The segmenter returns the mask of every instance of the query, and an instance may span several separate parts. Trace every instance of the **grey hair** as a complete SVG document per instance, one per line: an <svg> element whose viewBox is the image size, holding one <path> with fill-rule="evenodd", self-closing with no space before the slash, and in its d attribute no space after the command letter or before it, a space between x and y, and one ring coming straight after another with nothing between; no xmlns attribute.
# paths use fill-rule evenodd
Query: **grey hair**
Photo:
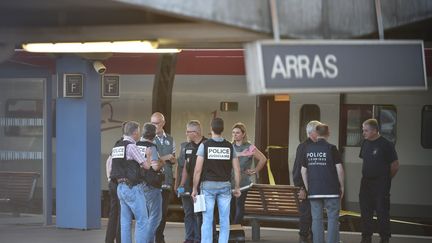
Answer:
<svg viewBox="0 0 432 243"><path fill-rule="evenodd" d="M124 126L124 135L129 136L133 135L134 132L138 129L139 129L140 125L138 122L132 121L128 121Z"/></svg>
<svg viewBox="0 0 432 243"><path fill-rule="evenodd" d="M187 127L195 127L200 134L201 132L201 125L200 121L196 120L191 120L187 123Z"/></svg>
<svg viewBox="0 0 432 243"><path fill-rule="evenodd" d="M306 132L308 136L314 131L315 131L317 126L322 124L322 123L316 120L313 120L309 122L306 127Z"/></svg>

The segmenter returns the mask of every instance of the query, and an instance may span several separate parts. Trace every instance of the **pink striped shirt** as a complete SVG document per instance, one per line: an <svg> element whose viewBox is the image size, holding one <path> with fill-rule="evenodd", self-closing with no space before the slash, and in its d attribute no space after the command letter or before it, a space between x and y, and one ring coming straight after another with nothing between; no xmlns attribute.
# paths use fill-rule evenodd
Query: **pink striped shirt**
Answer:
<svg viewBox="0 0 432 243"><path fill-rule="evenodd" d="M128 141L133 142L127 146L126 151L126 159L129 160L134 160L138 162L140 164L144 163L146 160L146 159L139 151L136 145L136 142L132 137L126 136L122 139Z"/></svg>

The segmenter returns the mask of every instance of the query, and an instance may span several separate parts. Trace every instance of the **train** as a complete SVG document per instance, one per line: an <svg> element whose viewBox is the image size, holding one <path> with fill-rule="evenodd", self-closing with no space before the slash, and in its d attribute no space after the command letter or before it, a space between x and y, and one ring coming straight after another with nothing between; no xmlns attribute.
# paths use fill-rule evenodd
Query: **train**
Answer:
<svg viewBox="0 0 432 243"><path fill-rule="evenodd" d="M361 138L361 122L374 116L380 122L382 135L394 142L400 163L400 171L392 182L391 197L391 216L432 219L432 194L428 189L432 182L432 129L432 103L431 76L428 77L429 88L424 91L341 93L323 93L256 96L248 94L246 77L244 71L242 50L208 51L184 51L183 58L179 58L172 93L171 125L169 129L175 140L178 152L180 144L186 140L185 130L187 122L192 119L201 120L204 136L210 136L210 121L214 116L222 117L225 122L224 138L231 139L231 125L240 121L246 125L249 140L268 155L270 165L262 171L256 181L267 183L270 169L277 183L292 184L291 173L295 157L296 147L306 138L305 125L309 120L319 120L329 125L330 129L329 141L337 146L341 153L346 172L344 208L348 210L359 211L359 192L362 162L359 156ZM43 80L30 78L0 78L0 170L9 171L36 171L42 173L43 93ZM118 75L120 79L120 96L116 98L101 98L101 165L100 178L102 191L107 191L107 179L105 171L105 162L115 141L121 136L121 123L126 120L134 120L143 123L149 121L152 113L152 98L155 75L152 68L143 68L135 63L143 61L146 54L115 56L105 62L108 74ZM38 181L36 198L42 199L42 180ZM54 188L56 177L54 172L53 181ZM53 141L55 154L55 131ZM50 57L41 57L44 61ZM53 163L55 172L55 155ZM56 87L53 92L55 98Z"/></svg>

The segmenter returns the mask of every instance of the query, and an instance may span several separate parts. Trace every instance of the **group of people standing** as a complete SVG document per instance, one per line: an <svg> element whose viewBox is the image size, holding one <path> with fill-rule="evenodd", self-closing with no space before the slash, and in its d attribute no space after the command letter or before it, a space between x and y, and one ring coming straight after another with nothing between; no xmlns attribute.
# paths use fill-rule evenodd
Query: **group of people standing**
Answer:
<svg viewBox="0 0 432 243"><path fill-rule="evenodd" d="M167 211L173 185L173 167L176 163L175 150L175 144L173 138L164 132L163 128L165 121L163 114L156 112L151 117L151 122L144 123L141 134L139 123L132 121L124 122L122 128L123 135L115 144L106 164L111 202L110 212L106 235L106 242L132 242L131 228L133 217L136 221L135 232L135 241L144 243L151 242L164 242L163 232L165 227Z"/></svg>
<svg viewBox="0 0 432 243"><path fill-rule="evenodd" d="M340 242L339 233L339 215L341 199L344 195L344 171L340 154L335 145L331 144L327 141L330 134L328 126L318 121L310 121L305 128L309 138L297 147L295 163L293 169L293 177L294 185L300 187L299 197L301 201L299 206L300 214L300 242L324 243L323 209L326 208L328 226L327 227L327 243L336 243ZM371 243L373 231L373 216L376 211L378 221L378 232L380 236L380 243L388 243L391 236L389 211L390 207L390 191L391 181L399 169L398 157L393 143L380 135L377 119L368 119L362 123L363 139L359 156L363 160L361 184L359 198L361 214L362 234L361 243Z"/></svg>
<svg viewBox="0 0 432 243"><path fill-rule="evenodd" d="M240 192L240 187L251 184L250 176L255 174L264 167L266 160L265 156L247 140L246 127L241 123L236 123L232 129L233 141L230 142L223 138L224 122L221 118L214 118L211 123L211 138L205 138L202 134L200 121L194 120L189 121L186 126L186 136L188 141L181 144L181 152L178 160L177 173L172 170L177 163L174 139L163 131L165 120L163 114L156 112L151 117L151 122L144 124L141 135L139 123L131 121L123 123L123 137L116 142L107 161L107 175L109 179L109 188L111 199L111 208L106 237L106 242L132 242L131 232L132 218L136 219L135 234L135 242L149 242L164 243L164 231L168 206L171 197L175 191L181 197L185 215L185 243L192 243L198 242L209 243L213 242L215 225L214 218L214 210L216 202L219 215L220 228L217 242L228 243L230 224L239 223L243 220L244 206L247 190ZM205 195L205 211L201 213L194 213L194 202L198 194ZM256 167L252 170L253 158L258 160ZM231 200L233 194L237 200ZM173 178L177 174L177 180ZM160 184L156 183L159 178Z"/></svg>
<svg viewBox="0 0 432 243"><path fill-rule="evenodd" d="M124 122L122 130L124 135L115 144L107 161L107 175L109 179L109 190L111 198L111 208L106 237L106 242L132 242L132 218L136 219L135 234L135 241L139 243L164 243L164 232L169 202L174 192L181 198L185 215L185 243L213 243L215 236L214 210L217 203L220 228L218 238L218 243L228 243L230 224L242 224L247 193L247 188L251 181L251 176L256 174L264 167L267 160L263 153L248 141L245 124L237 123L232 127L232 142L223 139L224 121L220 118L214 118L211 123L211 138L202 135L201 125L198 120L191 120L186 125L187 142L182 143L177 167L176 151L174 139L162 129L166 122L162 113L157 112L151 115L151 121L143 125L141 134L139 123L132 121ZM293 171L294 185L300 187L299 197L300 201L300 242L324 243L323 209L327 212L328 229L327 243L339 243L339 215L341 200L344 195L344 171L340 154L336 146L327 142L330 132L328 126L318 121L310 121L305 128L309 138L298 146ZM373 231L372 222L375 211L378 218L378 230L382 243L390 242L390 220L389 213L391 180L397 173L399 166L398 158L393 144L379 134L379 127L376 119L367 119L362 126L364 139L359 156L363 159L362 176L360 194L361 221L363 230L361 243L370 243ZM204 195L206 211L202 212L194 212L194 202L199 194ZM254 167L253 159L258 161ZM178 168L176 173L172 168ZM241 192L241 187L246 189Z"/></svg>

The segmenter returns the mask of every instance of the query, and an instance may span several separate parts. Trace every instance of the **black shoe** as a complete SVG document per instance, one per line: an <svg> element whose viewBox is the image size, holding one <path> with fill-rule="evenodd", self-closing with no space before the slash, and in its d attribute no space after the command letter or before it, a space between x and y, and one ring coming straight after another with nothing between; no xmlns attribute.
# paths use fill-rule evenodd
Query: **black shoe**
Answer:
<svg viewBox="0 0 432 243"><path fill-rule="evenodd" d="M381 238L380 241L380 243L389 243L389 238Z"/></svg>
<svg viewBox="0 0 432 243"><path fill-rule="evenodd" d="M372 243L372 241L371 237L362 237L362 239L360 243Z"/></svg>

